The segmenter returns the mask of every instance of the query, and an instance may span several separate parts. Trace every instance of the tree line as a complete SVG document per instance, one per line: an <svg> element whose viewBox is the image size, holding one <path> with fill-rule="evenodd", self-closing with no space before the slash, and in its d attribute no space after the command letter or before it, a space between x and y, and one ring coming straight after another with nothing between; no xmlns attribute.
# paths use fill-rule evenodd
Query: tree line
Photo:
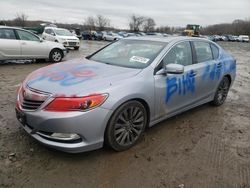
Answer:
<svg viewBox="0 0 250 188"><path fill-rule="evenodd" d="M156 32L172 34L175 33L181 33L186 27L180 27L160 26L156 27L157 24L153 18L145 16L133 14L129 18L127 31L138 32L142 31L147 33L150 32ZM241 35L243 34L250 35L250 19L242 20L237 19L231 23L226 23L218 24L207 26L201 29L201 34L208 35L213 35L217 34L219 35L226 34ZM95 16L87 16L82 23L74 24L54 23L59 27L63 27L69 29L74 28L78 28L84 31L92 31L115 30L119 30L112 26L110 19L102 15L97 15ZM47 23L43 21L32 21L28 20L28 16L23 13L17 13L14 19L10 20L4 20L0 21L0 25L5 25L23 27L38 27L42 23Z"/></svg>
<svg viewBox="0 0 250 188"><path fill-rule="evenodd" d="M219 35L225 34L240 35L249 35L250 37L250 19L242 20L237 19L231 23L226 23L211 25L206 27L202 29L202 33L208 35L216 34Z"/></svg>

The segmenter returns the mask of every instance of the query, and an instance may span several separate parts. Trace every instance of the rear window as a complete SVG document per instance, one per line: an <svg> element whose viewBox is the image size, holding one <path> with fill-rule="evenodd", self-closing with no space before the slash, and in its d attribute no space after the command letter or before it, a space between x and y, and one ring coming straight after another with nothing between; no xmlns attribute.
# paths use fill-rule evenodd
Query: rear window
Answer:
<svg viewBox="0 0 250 188"><path fill-rule="evenodd" d="M198 63L204 62L206 61L213 60L213 56L210 46L210 44L206 42L201 42L199 41L197 42L198 41L194 42L195 52L196 50L197 59Z"/></svg>
<svg viewBox="0 0 250 188"><path fill-rule="evenodd" d="M214 59L218 59L219 55L219 51L218 47L217 47L213 44L211 44L211 47Z"/></svg>
<svg viewBox="0 0 250 188"><path fill-rule="evenodd" d="M15 34L13 29L2 29L4 28L0 29L0 39L11 39L15 40L16 39Z"/></svg>

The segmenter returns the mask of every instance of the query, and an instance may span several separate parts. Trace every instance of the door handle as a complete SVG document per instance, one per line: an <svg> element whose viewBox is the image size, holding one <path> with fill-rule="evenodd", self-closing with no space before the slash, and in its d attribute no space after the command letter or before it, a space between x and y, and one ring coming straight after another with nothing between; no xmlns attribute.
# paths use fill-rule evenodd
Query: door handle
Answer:
<svg viewBox="0 0 250 188"><path fill-rule="evenodd" d="M197 73L196 71L192 71L191 73L190 71L189 77L194 77L198 74Z"/></svg>
<svg viewBox="0 0 250 188"><path fill-rule="evenodd" d="M222 67L222 63L218 63L217 66L217 68L221 68Z"/></svg>

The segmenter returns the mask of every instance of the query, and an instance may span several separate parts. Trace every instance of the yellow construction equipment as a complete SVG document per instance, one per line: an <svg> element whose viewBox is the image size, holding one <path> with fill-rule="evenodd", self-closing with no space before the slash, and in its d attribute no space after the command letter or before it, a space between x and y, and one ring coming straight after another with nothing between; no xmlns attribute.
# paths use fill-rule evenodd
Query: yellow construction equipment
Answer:
<svg viewBox="0 0 250 188"><path fill-rule="evenodd" d="M183 31L183 35L186 36L195 37L199 37L200 35L200 25L190 24L189 24L185 27L187 28Z"/></svg>

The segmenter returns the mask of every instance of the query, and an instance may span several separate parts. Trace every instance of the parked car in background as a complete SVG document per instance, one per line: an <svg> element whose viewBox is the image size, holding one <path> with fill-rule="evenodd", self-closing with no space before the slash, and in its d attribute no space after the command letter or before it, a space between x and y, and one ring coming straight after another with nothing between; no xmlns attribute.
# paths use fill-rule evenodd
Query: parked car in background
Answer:
<svg viewBox="0 0 250 188"><path fill-rule="evenodd" d="M118 33L109 32L103 35L103 40L107 41L111 41L118 40L124 38L123 36L116 34Z"/></svg>
<svg viewBox="0 0 250 188"><path fill-rule="evenodd" d="M72 47L76 50L78 50L80 46L80 40L73 34L68 30L67 29L52 27L46 27L43 32L42 37L43 39L51 41L56 42L63 44L66 48Z"/></svg>
<svg viewBox="0 0 250 188"><path fill-rule="evenodd" d="M245 35L239 35L238 40L241 42L249 42L249 36Z"/></svg>
<svg viewBox="0 0 250 188"><path fill-rule="evenodd" d="M102 40L103 38L103 33L99 31L94 31L92 34L93 41L94 40Z"/></svg>
<svg viewBox="0 0 250 188"><path fill-rule="evenodd" d="M221 37L222 41L228 41L228 38L226 36L222 35Z"/></svg>
<svg viewBox="0 0 250 188"><path fill-rule="evenodd" d="M82 39L85 40L92 40L92 34L88 31L83 31L82 34Z"/></svg>
<svg viewBox="0 0 250 188"><path fill-rule="evenodd" d="M233 42L237 41L236 40L236 38L232 35L225 35L225 37L226 37L228 41Z"/></svg>
<svg viewBox="0 0 250 188"><path fill-rule="evenodd" d="M72 29L69 31L77 37L77 38L81 39L82 37L81 33L79 28L75 29Z"/></svg>
<svg viewBox="0 0 250 188"><path fill-rule="evenodd" d="M130 37L139 36L138 34L132 33L127 33L126 37Z"/></svg>
<svg viewBox="0 0 250 188"><path fill-rule="evenodd" d="M60 62L67 53L66 49L62 44L54 42L46 41L41 38L33 33L29 31L22 29L14 27L0 26L0 60L8 60L31 59L46 59L52 62Z"/></svg>
<svg viewBox="0 0 250 188"><path fill-rule="evenodd" d="M35 139L47 146L67 152L82 152L101 148L105 143L117 151L123 151L135 145L141 138L146 128L155 125L159 122L190 109L209 102L216 106L220 106L225 102L228 92L234 81L236 74L236 60L215 43L205 39L189 37L148 37L129 37L108 45L88 57L42 68L31 73L20 86L17 97L16 106L16 116L21 123L21 127Z"/></svg>
<svg viewBox="0 0 250 188"><path fill-rule="evenodd" d="M128 33L124 31L121 31L117 33L119 35L123 37L124 38L128 36Z"/></svg>
<svg viewBox="0 0 250 188"><path fill-rule="evenodd" d="M205 38L211 41L216 42L217 41L213 35L205 35L200 37Z"/></svg>
<svg viewBox="0 0 250 188"><path fill-rule="evenodd" d="M143 32L137 32L134 34L137 34L139 36L145 36L147 34Z"/></svg>

